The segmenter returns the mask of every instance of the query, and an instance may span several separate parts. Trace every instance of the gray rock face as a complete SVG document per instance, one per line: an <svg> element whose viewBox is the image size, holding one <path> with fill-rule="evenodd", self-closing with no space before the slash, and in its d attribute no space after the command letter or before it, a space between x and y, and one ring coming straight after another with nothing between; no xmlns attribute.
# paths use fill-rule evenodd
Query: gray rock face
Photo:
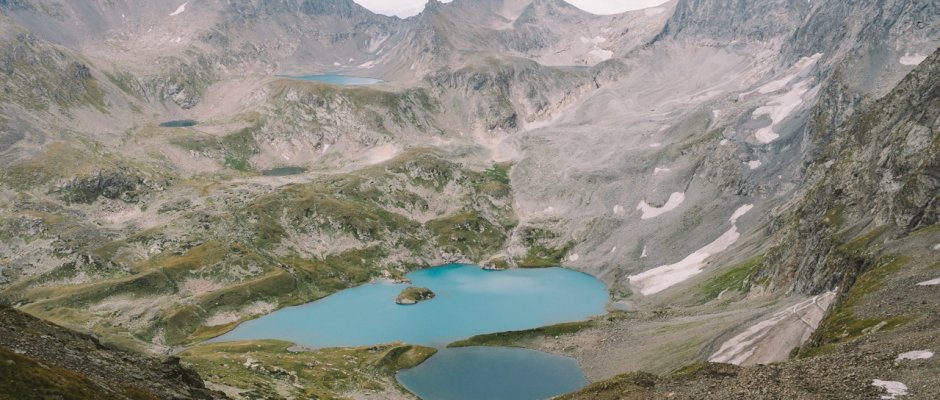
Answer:
<svg viewBox="0 0 940 400"><path fill-rule="evenodd" d="M812 6L812 2L797 0L780 0L758 1L737 0L732 1L692 0L677 0L675 11L661 34L660 38L704 37L720 43L728 43L735 40L758 41L769 41L788 35L801 24Z"/></svg>
<svg viewBox="0 0 940 400"><path fill-rule="evenodd" d="M777 284L802 293L815 293L851 284L860 271L871 267L865 256L873 253L867 247L869 242L880 236L905 236L916 230L937 224L940 187L936 133L940 127L940 52L935 52L883 99L864 106L845 124L838 127L820 151L821 156L810 165L805 199L787 219L780 233L781 250L778 256L767 261L768 270ZM847 228L858 232L878 228L877 235L843 246L835 233Z"/></svg>

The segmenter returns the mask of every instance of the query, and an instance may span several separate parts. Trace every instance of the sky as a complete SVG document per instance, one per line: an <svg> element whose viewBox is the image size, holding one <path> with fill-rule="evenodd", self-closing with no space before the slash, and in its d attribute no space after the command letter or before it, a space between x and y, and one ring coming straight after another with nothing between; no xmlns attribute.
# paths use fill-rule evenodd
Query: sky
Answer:
<svg viewBox="0 0 940 400"><path fill-rule="evenodd" d="M592 13L605 15L621 13L627 11L653 7L667 2L669 0L564 0L569 3L584 10ZM355 2L376 13L388 15L395 15L403 18L415 15L422 11L427 0L354 0ZM446 3L453 0L442 0Z"/></svg>

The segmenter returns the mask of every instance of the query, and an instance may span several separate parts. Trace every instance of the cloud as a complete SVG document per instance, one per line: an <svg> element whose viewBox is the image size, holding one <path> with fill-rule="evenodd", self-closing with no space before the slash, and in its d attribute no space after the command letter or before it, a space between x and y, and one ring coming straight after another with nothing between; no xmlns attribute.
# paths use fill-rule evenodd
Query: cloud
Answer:
<svg viewBox="0 0 940 400"><path fill-rule="evenodd" d="M564 0L585 11L596 14L607 15L657 6L667 2L669 0ZM404 18L418 14L423 10L427 0L353 0L371 11L379 14L392 15ZM441 0L446 4L453 0Z"/></svg>
<svg viewBox="0 0 940 400"><path fill-rule="evenodd" d="M419 14L423 9L428 0L353 0L357 3L375 13L396 16L403 18ZM453 0L445 0L441 2L447 3Z"/></svg>
<svg viewBox="0 0 940 400"><path fill-rule="evenodd" d="M666 3L669 0L565 0L569 3L583 10L594 14L605 15L616 14L636 10L653 7Z"/></svg>

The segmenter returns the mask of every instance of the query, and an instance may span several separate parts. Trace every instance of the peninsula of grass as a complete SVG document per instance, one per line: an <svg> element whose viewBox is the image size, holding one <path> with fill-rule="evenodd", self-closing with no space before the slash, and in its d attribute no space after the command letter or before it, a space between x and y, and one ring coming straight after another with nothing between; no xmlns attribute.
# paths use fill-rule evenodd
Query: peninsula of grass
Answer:
<svg viewBox="0 0 940 400"><path fill-rule="evenodd" d="M510 347L524 347L521 343L534 339L542 337L552 337L573 334L583 330L595 327L597 323L593 320L562 323L526 330L501 332L489 334L477 335L464 340L453 342L447 345L448 348L479 346Z"/></svg>

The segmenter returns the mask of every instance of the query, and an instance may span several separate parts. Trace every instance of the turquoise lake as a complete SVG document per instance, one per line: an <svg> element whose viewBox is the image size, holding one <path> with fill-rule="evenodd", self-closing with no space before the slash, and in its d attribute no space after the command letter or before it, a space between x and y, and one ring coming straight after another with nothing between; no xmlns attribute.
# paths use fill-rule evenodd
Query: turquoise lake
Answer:
<svg viewBox="0 0 940 400"><path fill-rule="evenodd" d="M383 82L382 80L371 78L367 78L333 74L320 74L316 75L296 76L292 77L293 78L302 80L323 82L338 85L347 85L356 86L377 84Z"/></svg>
<svg viewBox="0 0 940 400"><path fill-rule="evenodd" d="M563 322L576 321L604 313L608 295L605 285L589 275L561 268L533 269L514 269L503 271L487 271L475 266L453 264L414 272L407 275L413 286L426 287L437 293L435 299L404 307L393 302L397 295L408 285L384 282L365 285L342 291L317 301L299 306L285 308L263 317L243 323L234 330L213 340L220 341L255 339L280 339L314 347L338 347L372 345L397 341L413 344L440 346L478 334L527 329Z"/></svg>
<svg viewBox="0 0 940 400"><path fill-rule="evenodd" d="M476 266L454 264L413 272L407 275L412 284L380 282L345 290L311 303L283 309L240 325L234 330L210 341L262 339L279 339L314 347L343 347L371 345L396 341L438 347L440 351L418 367L398 372L399 382L424 400L543 399L574 391L588 384L584 374L574 359L521 349L491 347L443 348L446 344L478 334L527 329L558 323L582 320L604 313L608 298L607 286L591 276L562 268L486 271ZM394 298L407 286L427 287L437 294L435 298L415 305L397 305Z"/></svg>
<svg viewBox="0 0 940 400"><path fill-rule="evenodd" d="M575 360L525 349L471 347L469 348L445 349L417 367L399 372L397 376L399 382L410 391L423 399L430 400L539 400L578 390L589 383Z"/></svg>

